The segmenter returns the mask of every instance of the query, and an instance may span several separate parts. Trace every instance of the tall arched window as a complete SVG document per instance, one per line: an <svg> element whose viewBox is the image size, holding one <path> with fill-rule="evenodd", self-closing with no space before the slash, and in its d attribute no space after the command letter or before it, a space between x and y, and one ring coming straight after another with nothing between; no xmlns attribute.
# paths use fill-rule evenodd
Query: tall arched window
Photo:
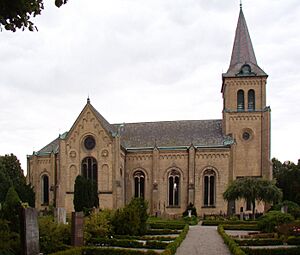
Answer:
<svg viewBox="0 0 300 255"><path fill-rule="evenodd" d="M237 110L240 111L244 111L245 107L244 98L244 91L242 90L238 90L237 95Z"/></svg>
<svg viewBox="0 0 300 255"><path fill-rule="evenodd" d="M45 173L41 178L41 201L43 205L48 205L49 203L49 178Z"/></svg>
<svg viewBox="0 0 300 255"><path fill-rule="evenodd" d="M248 92L248 110L250 111L254 111L255 109L255 91L252 89L251 88Z"/></svg>
<svg viewBox="0 0 300 255"><path fill-rule="evenodd" d="M93 181L97 184L97 174L98 170L97 163L96 159L92 157L87 157L82 160L81 168L82 176Z"/></svg>
<svg viewBox="0 0 300 255"><path fill-rule="evenodd" d="M137 197L144 198L145 190L145 176L143 172L141 171L136 171L134 174L134 196Z"/></svg>
<svg viewBox="0 0 300 255"><path fill-rule="evenodd" d="M169 175L168 178L168 183L169 189L168 187L169 202L169 206L179 206L179 202L180 184L180 174L178 171L174 170L172 170Z"/></svg>
<svg viewBox="0 0 300 255"><path fill-rule="evenodd" d="M216 179L216 175L214 171L212 170L206 170L204 173L203 177L204 183L204 206L215 206L215 199Z"/></svg>

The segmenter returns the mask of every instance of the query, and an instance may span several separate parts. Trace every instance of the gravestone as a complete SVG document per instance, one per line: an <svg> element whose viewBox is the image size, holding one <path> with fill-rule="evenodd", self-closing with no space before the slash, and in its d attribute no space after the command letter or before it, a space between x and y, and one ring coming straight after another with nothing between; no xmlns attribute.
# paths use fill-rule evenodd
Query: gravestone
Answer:
<svg viewBox="0 0 300 255"><path fill-rule="evenodd" d="M55 208L55 211L54 211L56 222L64 224L66 224L66 212L65 208Z"/></svg>
<svg viewBox="0 0 300 255"><path fill-rule="evenodd" d="M20 228L21 240L21 249L22 255L36 255L40 254L39 251L39 231L37 218L38 214L36 209L34 208L24 208L22 207L20 211L20 222L21 230Z"/></svg>
<svg viewBox="0 0 300 255"><path fill-rule="evenodd" d="M71 242L72 246L83 246L83 222L84 218L83 216L83 212L72 212L72 231Z"/></svg>

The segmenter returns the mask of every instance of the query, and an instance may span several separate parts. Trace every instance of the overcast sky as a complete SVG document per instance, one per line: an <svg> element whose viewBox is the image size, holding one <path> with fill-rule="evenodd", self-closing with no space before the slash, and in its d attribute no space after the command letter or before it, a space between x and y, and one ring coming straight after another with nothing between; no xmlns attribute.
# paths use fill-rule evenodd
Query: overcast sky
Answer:
<svg viewBox="0 0 300 255"><path fill-rule="evenodd" d="M68 4L58 9L54 5L54 1L45 0L45 9L40 17L34 19L39 32L0 32L0 51L0 156L11 152L18 156L26 172L26 155L38 150L70 128L84 106L89 95L93 106L111 123L195 119L220 119L222 115L221 74L228 70L239 11L239 0L233 0L90 0L69 0ZM243 9L247 22L259 66L269 75L267 87L267 103L272 109L272 156L282 161L289 160L296 162L300 156L299 150L300 110L299 104L300 92L300 0L243 0Z"/></svg>

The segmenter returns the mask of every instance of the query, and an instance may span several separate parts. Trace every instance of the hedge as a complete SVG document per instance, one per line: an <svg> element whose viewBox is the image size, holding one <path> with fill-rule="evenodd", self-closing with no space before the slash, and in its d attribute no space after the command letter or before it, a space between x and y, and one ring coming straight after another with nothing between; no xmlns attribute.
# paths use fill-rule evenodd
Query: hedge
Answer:
<svg viewBox="0 0 300 255"><path fill-rule="evenodd" d="M113 238L120 239L137 240L148 240L165 241L171 241L176 239L176 237L172 236L138 236L122 235L114 235Z"/></svg>
<svg viewBox="0 0 300 255"><path fill-rule="evenodd" d="M256 225L252 224L248 225L244 224L238 225L225 225L224 223L223 228L226 230L243 230L258 231L259 229L260 228Z"/></svg>
<svg viewBox="0 0 300 255"><path fill-rule="evenodd" d="M289 245L300 245L300 237L293 236L289 236L291 237L288 237L287 242Z"/></svg>
<svg viewBox="0 0 300 255"><path fill-rule="evenodd" d="M261 239L235 239L234 241L240 246L261 246L278 245L283 245L283 241L279 239L271 238L265 238Z"/></svg>
<svg viewBox="0 0 300 255"><path fill-rule="evenodd" d="M75 248L68 250L55 253L51 254L52 255L83 255L81 254L88 255L156 255L159 254L153 251L146 251L148 252L143 251L126 249L107 248L91 247L82 247L80 248Z"/></svg>
<svg viewBox="0 0 300 255"><path fill-rule="evenodd" d="M226 234L222 225L219 225L217 229L219 234L220 234L224 241L224 242L228 247L230 251L233 255L246 255L246 254L238 245L231 237Z"/></svg>
<svg viewBox="0 0 300 255"><path fill-rule="evenodd" d="M184 228L186 224L184 222L176 223L175 224L171 222L154 222L156 223L151 223L149 224L151 229L171 229L180 230Z"/></svg>
<svg viewBox="0 0 300 255"><path fill-rule="evenodd" d="M165 250L160 254L162 255L173 255L175 254L177 249L185 238L189 230L189 225L187 224L184 228L180 234L175 240L174 242L169 243Z"/></svg>
<svg viewBox="0 0 300 255"><path fill-rule="evenodd" d="M169 229L151 229L147 230L146 234L149 235L162 235L175 234L179 234L180 232L179 230Z"/></svg>
<svg viewBox="0 0 300 255"><path fill-rule="evenodd" d="M139 241L127 239L119 239L97 238L92 238L90 244L98 246L113 246L118 247L131 248L160 249L165 249L168 244L168 243L157 241L149 241L149 240L144 243Z"/></svg>
<svg viewBox="0 0 300 255"><path fill-rule="evenodd" d="M290 248L268 248L258 249L242 248L243 251L247 253L245 254L252 255L299 255L300 253L300 247L292 247Z"/></svg>
<svg viewBox="0 0 300 255"><path fill-rule="evenodd" d="M216 226L221 224L224 225L253 225L251 224L256 225L257 223L257 221L252 221L254 220L249 221L235 220L203 220L202 225L209 226Z"/></svg>

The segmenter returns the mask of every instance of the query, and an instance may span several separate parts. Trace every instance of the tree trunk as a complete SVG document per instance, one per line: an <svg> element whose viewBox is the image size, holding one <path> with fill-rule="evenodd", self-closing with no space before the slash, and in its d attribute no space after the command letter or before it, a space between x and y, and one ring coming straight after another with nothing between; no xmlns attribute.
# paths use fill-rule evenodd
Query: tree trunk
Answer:
<svg viewBox="0 0 300 255"><path fill-rule="evenodd" d="M255 220L255 201L256 200L252 201L252 219Z"/></svg>

